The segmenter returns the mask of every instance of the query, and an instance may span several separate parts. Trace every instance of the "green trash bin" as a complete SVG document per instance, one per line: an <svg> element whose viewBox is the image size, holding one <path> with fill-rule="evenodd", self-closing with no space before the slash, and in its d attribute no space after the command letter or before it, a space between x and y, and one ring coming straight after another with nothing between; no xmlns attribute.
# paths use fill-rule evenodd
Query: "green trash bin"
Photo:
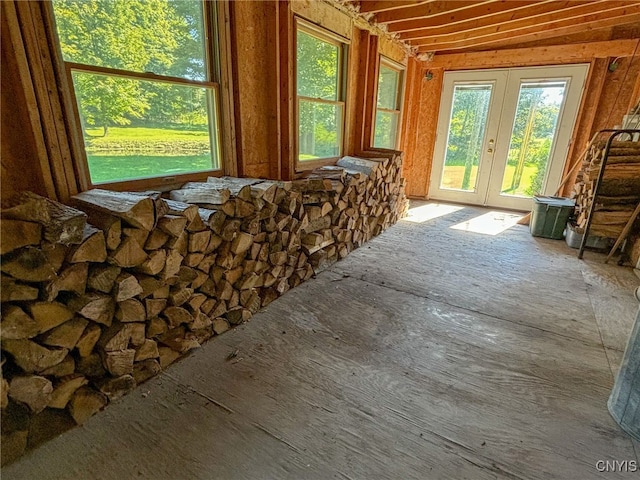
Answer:
<svg viewBox="0 0 640 480"><path fill-rule="evenodd" d="M545 196L535 195L534 202L530 222L530 231L533 236L554 239L563 239L566 225L575 208L575 204L574 200L562 197Z"/></svg>

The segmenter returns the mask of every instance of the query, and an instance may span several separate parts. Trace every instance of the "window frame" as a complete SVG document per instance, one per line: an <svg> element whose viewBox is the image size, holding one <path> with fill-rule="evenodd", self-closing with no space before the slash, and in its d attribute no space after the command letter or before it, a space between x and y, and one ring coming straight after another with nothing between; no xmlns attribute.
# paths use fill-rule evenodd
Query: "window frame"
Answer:
<svg viewBox="0 0 640 480"><path fill-rule="evenodd" d="M71 121L73 136L72 141L78 154L74 161L77 171L79 183L82 190L97 188L116 190L142 190L152 188L160 190L167 190L185 182L203 180L210 176L223 176L230 160L224 141L228 134L224 130L229 119L223 118L222 77L224 72L223 67L223 56L225 52L221 49L223 30L220 17L224 17L224 12L221 8L224 2L212 2L201 0L203 12L203 33L205 73L206 80L193 80L182 77L156 74L152 72L139 72L73 62L64 60L56 24L56 19L52 1L48 2L49 17L61 67L68 87L65 92L72 115ZM72 76L73 72L96 74L129 79L189 86L210 90L212 94L214 112L208 111L209 135L212 154L217 153L218 168L207 170L118 181L94 183L91 178L83 135L78 102Z"/></svg>
<svg viewBox="0 0 640 480"><path fill-rule="evenodd" d="M400 143L400 136L402 124L403 103L404 99L406 67L380 54L379 59L378 77L376 84L375 106L372 125L373 124L371 139L371 148L389 148L397 150ZM379 95L380 73L382 66L398 73L398 87L396 91L396 109L378 108L378 93ZM394 144L391 147L387 146L375 146L375 136L378 111L397 115L397 125Z"/></svg>
<svg viewBox="0 0 640 480"><path fill-rule="evenodd" d="M293 46L293 93L295 97L293 108L295 130L293 135L294 149L294 170L296 174L326 165L333 164L344 155L346 144L347 116L347 102L349 46L350 40L300 17L294 16L293 33L294 37ZM338 90L337 94L338 100L334 101L303 96L298 94L297 69L297 40L299 31L305 33L337 47L339 54L338 65L339 69L337 86ZM336 105L340 105L342 109L341 125L338 133L340 137L338 142L339 152L338 156L326 157L310 160L299 160L299 144L300 126L299 107L301 98L305 101Z"/></svg>

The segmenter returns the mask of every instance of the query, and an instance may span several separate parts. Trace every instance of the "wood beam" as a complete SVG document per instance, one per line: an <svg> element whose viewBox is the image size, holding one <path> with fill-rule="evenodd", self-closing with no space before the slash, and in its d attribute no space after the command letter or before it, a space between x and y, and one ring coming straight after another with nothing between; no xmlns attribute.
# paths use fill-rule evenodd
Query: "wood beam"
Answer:
<svg viewBox="0 0 640 480"><path fill-rule="evenodd" d="M462 22L448 24L436 27L425 28L400 34L402 40L425 38L435 38L448 35L479 31L486 29L491 29L495 31L499 29L513 29L536 25L541 26L554 21L609 10L614 8L628 6L630 2L620 1L600 0L583 4L569 1L563 2L553 1L527 8L520 9L517 13L512 11L483 18Z"/></svg>
<svg viewBox="0 0 640 480"><path fill-rule="evenodd" d="M489 51L446 54L436 54L432 60L424 63L425 68L443 68L447 70L456 70L486 68L497 68L519 66L551 65L571 63L591 62L593 58L619 57L632 56L640 44L640 40L636 39L619 40L563 45L517 49L493 50Z"/></svg>
<svg viewBox="0 0 640 480"><path fill-rule="evenodd" d="M408 7L411 7L428 3L434 0L365 0L361 0L360 5L360 13L375 13L385 11L396 10Z"/></svg>
<svg viewBox="0 0 640 480"><path fill-rule="evenodd" d="M476 1L456 0L451 1L436 1L425 4L388 11L377 13L374 19L379 23L387 23L401 21L410 19L427 17L441 14L450 13L470 7L478 6L479 4L494 3L490 0L480 2ZM530 2L513 2L516 3L532 3ZM501 3L506 3L506 0L501 0Z"/></svg>
<svg viewBox="0 0 640 480"><path fill-rule="evenodd" d="M634 23L640 19L640 4L620 8L616 8L606 12L567 18L550 22L543 26L533 25L522 28L513 28L489 27L472 32L465 32L440 38L431 38L411 41L412 46L419 46L421 51L453 50L501 41L506 39L521 42L569 34L585 30L602 28L625 23Z"/></svg>
<svg viewBox="0 0 640 480"><path fill-rule="evenodd" d="M539 2L525 1L489 1L480 3L474 2L474 4L456 8L428 15L417 15L407 20L395 21L387 24L387 28L389 32L400 32L432 27L439 27L445 25L454 25L460 22L490 18L496 15L503 14L507 15L526 9L537 7L542 7L548 4L569 3L576 3L574 2L559 2L556 0L544 0ZM461 2L440 2L443 3L454 3L457 7ZM377 22L382 24L380 16L376 16Z"/></svg>

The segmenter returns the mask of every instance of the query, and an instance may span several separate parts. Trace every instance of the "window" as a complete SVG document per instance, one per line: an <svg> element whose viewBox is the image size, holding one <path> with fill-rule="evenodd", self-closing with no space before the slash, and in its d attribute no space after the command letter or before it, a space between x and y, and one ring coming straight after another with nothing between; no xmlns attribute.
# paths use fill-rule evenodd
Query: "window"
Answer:
<svg viewBox="0 0 640 480"><path fill-rule="evenodd" d="M397 145L399 128L401 113L400 111L401 105L403 73L402 69L396 66L386 59L381 59L378 83L378 90L374 138L373 147L395 149Z"/></svg>
<svg viewBox="0 0 640 480"><path fill-rule="evenodd" d="M298 131L297 158L300 163L339 157L342 153L344 122L344 80L343 76L346 45L329 34L324 33L298 22L296 47L297 51L296 62L297 116Z"/></svg>
<svg viewBox="0 0 640 480"><path fill-rule="evenodd" d="M221 170L221 161L218 117L219 93L213 35L206 34L214 28L215 11L199 0L53 0L53 7L61 50L75 98L91 184L102 184L153 178L171 180L180 175Z"/></svg>

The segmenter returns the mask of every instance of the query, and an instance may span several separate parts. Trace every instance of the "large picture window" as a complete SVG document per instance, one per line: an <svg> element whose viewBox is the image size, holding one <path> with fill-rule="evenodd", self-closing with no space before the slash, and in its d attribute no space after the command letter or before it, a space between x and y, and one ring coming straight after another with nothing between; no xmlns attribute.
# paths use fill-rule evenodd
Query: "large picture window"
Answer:
<svg viewBox="0 0 640 480"><path fill-rule="evenodd" d="M342 155L344 120L344 68L345 44L330 35L298 23L296 43L296 76L298 137L297 150L297 161L308 162L336 158Z"/></svg>
<svg viewBox="0 0 640 480"><path fill-rule="evenodd" d="M403 71L397 66L382 57L380 65L378 83L378 90L373 147L395 149L397 145L401 113Z"/></svg>
<svg viewBox="0 0 640 480"><path fill-rule="evenodd" d="M53 7L61 50L75 98L91 185L162 177L171 180L177 176L199 172L209 172L221 169L218 114L219 98L215 52L215 10L200 0L53 0Z"/></svg>

